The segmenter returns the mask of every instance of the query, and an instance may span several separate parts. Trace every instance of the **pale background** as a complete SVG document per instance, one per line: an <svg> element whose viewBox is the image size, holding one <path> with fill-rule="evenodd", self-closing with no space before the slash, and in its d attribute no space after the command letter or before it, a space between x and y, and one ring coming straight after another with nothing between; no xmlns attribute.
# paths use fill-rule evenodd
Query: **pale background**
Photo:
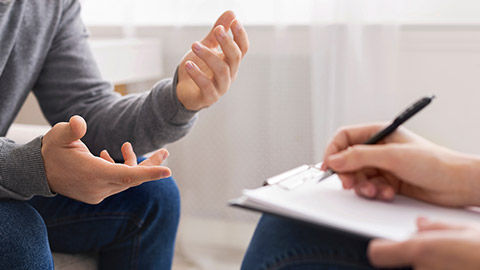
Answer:
<svg viewBox="0 0 480 270"><path fill-rule="evenodd" d="M434 93L437 97L433 104L407 123L412 130L438 143L460 151L480 154L480 107L480 2L474 0L400 1L321 1L274 1L218 0L188 1L184 0L166 1L86 0L84 4L84 18L92 34L92 46L105 76L131 92L146 90L158 79L172 76L176 66L193 41L198 40L207 32L217 16L227 9L234 10L250 35L251 48L241 67L238 78L227 95L216 105L201 112L197 124L187 137L167 147L171 153L168 162L180 187L182 198L182 220L178 238L177 269L237 269L259 215L227 207L228 200L240 194L242 189L258 187L265 178L302 164L321 161L324 146L337 127L346 124L390 120L410 103L427 94ZM17 119L17 123L45 123L34 101L31 97Z"/></svg>

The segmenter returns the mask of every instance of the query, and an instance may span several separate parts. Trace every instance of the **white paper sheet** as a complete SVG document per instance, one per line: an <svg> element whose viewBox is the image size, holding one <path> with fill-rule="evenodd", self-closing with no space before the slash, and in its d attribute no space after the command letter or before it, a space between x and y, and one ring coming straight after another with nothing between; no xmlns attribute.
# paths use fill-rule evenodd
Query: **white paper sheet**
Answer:
<svg viewBox="0 0 480 270"><path fill-rule="evenodd" d="M370 200L359 197L352 191L342 190L340 179L335 175L319 183L313 178L308 179L304 184L293 190L288 190L277 185L267 186L252 190L245 190L242 197L232 202L238 204L259 210L293 218L316 224L325 225L347 231L370 237L378 237L396 240L404 240L416 231L416 219L421 216L436 220L459 222L465 222L480 221L480 213L474 210L447 208L437 206L398 195L393 202L384 202L376 200Z"/></svg>

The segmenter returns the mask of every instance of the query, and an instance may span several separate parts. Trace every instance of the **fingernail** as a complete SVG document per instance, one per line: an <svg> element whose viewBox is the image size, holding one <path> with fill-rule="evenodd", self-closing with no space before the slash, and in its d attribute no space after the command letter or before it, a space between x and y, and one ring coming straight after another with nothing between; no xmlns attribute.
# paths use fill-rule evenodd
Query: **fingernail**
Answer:
<svg viewBox="0 0 480 270"><path fill-rule="evenodd" d="M166 171L162 173L162 177L169 177L170 176L170 172Z"/></svg>
<svg viewBox="0 0 480 270"><path fill-rule="evenodd" d="M335 167L341 167L345 162L345 160L344 155L340 154L336 154L334 155L333 155L328 158L328 162L330 166Z"/></svg>
<svg viewBox="0 0 480 270"><path fill-rule="evenodd" d="M200 52L202 50L202 46L197 42L196 41L193 45L193 49L198 52Z"/></svg>
<svg viewBox="0 0 480 270"><path fill-rule="evenodd" d="M226 33L223 26L221 27L220 28L219 35L221 38L225 38L227 34Z"/></svg>
<svg viewBox="0 0 480 270"><path fill-rule="evenodd" d="M187 61L186 65L187 69L191 70L192 68L193 70L194 66L192 62L191 61Z"/></svg>
<svg viewBox="0 0 480 270"><path fill-rule="evenodd" d="M167 151L165 151L163 155L163 160L165 160L168 156L169 155Z"/></svg>

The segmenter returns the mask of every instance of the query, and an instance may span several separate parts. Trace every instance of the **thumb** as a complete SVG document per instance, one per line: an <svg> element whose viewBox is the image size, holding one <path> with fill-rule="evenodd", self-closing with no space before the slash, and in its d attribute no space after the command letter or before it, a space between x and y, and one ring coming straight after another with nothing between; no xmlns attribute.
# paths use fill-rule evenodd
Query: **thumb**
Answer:
<svg viewBox="0 0 480 270"><path fill-rule="evenodd" d="M54 129L57 136L55 136L58 142L67 144L80 139L85 135L87 129L87 125L84 119L77 115L71 117L68 123L63 122L55 125Z"/></svg>
<svg viewBox="0 0 480 270"><path fill-rule="evenodd" d="M401 146L390 144L384 145L358 145L352 146L343 151L328 157L326 165L337 172L352 172L367 167L372 167L389 171L392 171L402 160L406 158L404 151L401 151Z"/></svg>
<svg viewBox="0 0 480 270"><path fill-rule="evenodd" d="M424 217L420 217L417 219L417 223L418 231L420 232L436 230L459 230L464 229L467 227L461 224L450 223L435 221L431 221Z"/></svg>
<svg viewBox="0 0 480 270"><path fill-rule="evenodd" d="M228 32L232 23L236 16L231 10L224 12L217 20L213 27L207 35L201 42L202 43L206 46L210 48L213 48L218 46L217 39L216 41L215 35L215 31L214 31L218 26L222 25L224 28L226 32Z"/></svg>

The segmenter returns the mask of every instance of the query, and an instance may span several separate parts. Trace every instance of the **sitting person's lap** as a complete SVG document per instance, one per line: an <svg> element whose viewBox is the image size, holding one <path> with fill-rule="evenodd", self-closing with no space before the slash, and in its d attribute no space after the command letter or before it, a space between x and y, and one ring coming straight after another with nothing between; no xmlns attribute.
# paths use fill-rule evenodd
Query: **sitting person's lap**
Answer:
<svg viewBox="0 0 480 270"><path fill-rule="evenodd" d="M0 229L0 260L2 269L53 269L53 261L49 246L46 227L44 221L35 209L27 203L22 201L6 200L0 200L0 218L1 222Z"/></svg>
<svg viewBox="0 0 480 270"><path fill-rule="evenodd" d="M306 270L321 269L340 270L349 269L354 270L369 269L373 269L368 260L366 252L370 239L363 237L350 234L327 228L323 228L278 217L269 215L263 215L258 225L244 258L241 269L250 270Z"/></svg>
<svg viewBox="0 0 480 270"><path fill-rule="evenodd" d="M177 186L172 178L168 178L143 184L107 198L98 205L90 205L59 195L52 198L36 197L27 202L0 201L0 207L5 208L11 208L13 212L21 209L30 214L28 218L20 219L17 230L20 235L28 227L36 226L36 232L26 239L27 244L35 238L41 238L41 232L48 232L48 240L38 244L48 251L48 241L53 252L75 253L98 252L100 268L107 267L111 269L128 269L135 265L139 269L170 269L180 209L180 200ZM38 222L29 225L23 223L31 223L36 216ZM46 254L44 260L51 260L51 254ZM7 229L3 222L4 235ZM42 270L50 267L42 267Z"/></svg>

